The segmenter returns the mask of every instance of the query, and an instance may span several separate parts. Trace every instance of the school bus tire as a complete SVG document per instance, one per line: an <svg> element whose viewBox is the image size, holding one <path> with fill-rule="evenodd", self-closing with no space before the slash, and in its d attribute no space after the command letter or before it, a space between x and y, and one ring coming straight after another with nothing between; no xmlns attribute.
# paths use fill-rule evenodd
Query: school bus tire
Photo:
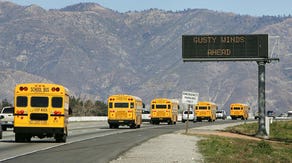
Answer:
<svg viewBox="0 0 292 163"><path fill-rule="evenodd" d="M66 142L66 138L67 138L66 134L56 134L55 137L56 142L61 143L65 143Z"/></svg>
<svg viewBox="0 0 292 163"><path fill-rule="evenodd" d="M113 125L114 124L109 124L109 128L112 128L110 129L114 128Z"/></svg>
<svg viewBox="0 0 292 163"><path fill-rule="evenodd" d="M25 140L26 142L30 142L32 137L30 135L26 135L28 136L25 136Z"/></svg>
<svg viewBox="0 0 292 163"><path fill-rule="evenodd" d="M131 124L130 127L132 129L136 129L137 125L136 127L136 124Z"/></svg>
<svg viewBox="0 0 292 163"><path fill-rule="evenodd" d="M25 142L25 138L24 135L17 133L15 135L15 142Z"/></svg>

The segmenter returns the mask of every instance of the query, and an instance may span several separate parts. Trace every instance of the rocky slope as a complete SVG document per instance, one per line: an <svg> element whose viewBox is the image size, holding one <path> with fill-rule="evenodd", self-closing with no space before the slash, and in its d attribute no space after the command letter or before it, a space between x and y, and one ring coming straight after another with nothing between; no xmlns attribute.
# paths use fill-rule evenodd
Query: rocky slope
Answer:
<svg viewBox="0 0 292 163"><path fill-rule="evenodd" d="M152 98L158 97L181 98L181 91L194 91L200 93L200 100L208 100L218 103L220 108L227 109L231 102L242 102L250 104L253 110L257 110L257 95L258 71L256 62L231 62L183 63L181 53L181 36L185 34L193 35L204 34L257 34L266 33L272 36L280 36L270 38L270 51L275 56L280 58L280 62L275 62L266 65L266 109L280 112L290 110L292 89L291 85L292 73L292 56L292 17L269 16L257 17L199 9L192 9L175 12L152 9L139 12L134 11L123 13L117 12L94 3L81 3L58 10L45 10L37 6L21 6L8 2L0 2L0 63L1 75L0 79L1 99L6 98L12 100L15 83L26 82L37 82L50 81L64 85L70 89L74 96L104 101L109 95L119 93L126 93L140 96L147 105Z"/></svg>

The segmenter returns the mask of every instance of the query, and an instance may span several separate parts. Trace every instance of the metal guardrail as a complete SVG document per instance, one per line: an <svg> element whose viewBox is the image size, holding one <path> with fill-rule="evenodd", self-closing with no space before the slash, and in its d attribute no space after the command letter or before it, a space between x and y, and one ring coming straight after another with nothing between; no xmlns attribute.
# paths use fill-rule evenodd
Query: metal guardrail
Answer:
<svg viewBox="0 0 292 163"><path fill-rule="evenodd" d="M88 121L107 121L107 116L81 116L79 117L69 117L69 122L73 122Z"/></svg>

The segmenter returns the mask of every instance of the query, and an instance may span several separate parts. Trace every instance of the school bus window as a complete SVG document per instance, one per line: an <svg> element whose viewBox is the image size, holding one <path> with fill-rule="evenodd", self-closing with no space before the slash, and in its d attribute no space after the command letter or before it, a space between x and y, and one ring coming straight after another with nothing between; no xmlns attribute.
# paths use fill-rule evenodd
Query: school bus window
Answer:
<svg viewBox="0 0 292 163"><path fill-rule="evenodd" d="M16 99L16 106L19 107L26 107L27 105L27 97L25 96L18 96Z"/></svg>
<svg viewBox="0 0 292 163"><path fill-rule="evenodd" d="M129 103L116 103L114 104L115 108L128 108L129 107Z"/></svg>
<svg viewBox="0 0 292 163"><path fill-rule="evenodd" d="M134 103L130 103L130 108L134 108Z"/></svg>
<svg viewBox="0 0 292 163"><path fill-rule="evenodd" d="M232 109L236 110L240 110L240 108L239 107L235 107Z"/></svg>
<svg viewBox="0 0 292 163"><path fill-rule="evenodd" d="M208 110L210 110L210 106L208 106Z"/></svg>
<svg viewBox="0 0 292 163"><path fill-rule="evenodd" d="M171 107L172 106L168 105L168 109L171 109Z"/></svg>
<svg viewBox="0 0 292 163"><path fill-rule="evenodd" d="M155 105L153 103L152 108L153 109L155 109Z"/></svg>
<svg viewBox="0 0 292 163"><path fill-rule="evenodd" d="M31 113L30 115L30 119L33 120L48 120L48 114L43 114L35 113Z"/></svg>
<svg viewBox="0 0 292 163"><path fill-rule="evenodd" d="M207 107L203 106L199 107L199 110L207 110Z"/></svg>
<svg viewBox="0 0 292 163"><path fill-rule="evenodd" d="M48 97L31 97L31 107L48 107Z"/></svg>
<svg viewBox="0 0 292 163"><path fill-rule="evenodd" d="M167 108L166 105L156 105L156 109L166 109Z"/></svg>
<svg viewBox="0 0 292 163"><path fill-rule="evenodd" d="M109 108L112 108L113 104L112 106L112 102L109 103Z"/></svg>
<svg viewBox="0 0 292 163"><path fill-rule="evenodd" d="M60 97L53 97L52 100L52 107L57 108L61 108L62 106L63 99Z"/></svg>

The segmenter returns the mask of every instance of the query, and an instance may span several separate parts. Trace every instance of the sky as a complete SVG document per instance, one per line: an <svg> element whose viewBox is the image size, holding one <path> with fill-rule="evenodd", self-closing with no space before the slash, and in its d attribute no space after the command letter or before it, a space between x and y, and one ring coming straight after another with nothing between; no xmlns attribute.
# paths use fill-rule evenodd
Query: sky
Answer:
<svg viewBox="0 0 292 163"><path fill-rule="evenodd" d="M63 8L70 5L77 4L83 2L92 2L97 3L104 7L120 12L135 11L139 11L146 10L151 8L155 8L170 11L181 11L185 9L208 9L221 12L231 12L242 15L261 16L265 15L276 16L292 15L292 0L7 0L23 6L27 6L33 4L40 6L45 9L58 9Z"/></svg>

